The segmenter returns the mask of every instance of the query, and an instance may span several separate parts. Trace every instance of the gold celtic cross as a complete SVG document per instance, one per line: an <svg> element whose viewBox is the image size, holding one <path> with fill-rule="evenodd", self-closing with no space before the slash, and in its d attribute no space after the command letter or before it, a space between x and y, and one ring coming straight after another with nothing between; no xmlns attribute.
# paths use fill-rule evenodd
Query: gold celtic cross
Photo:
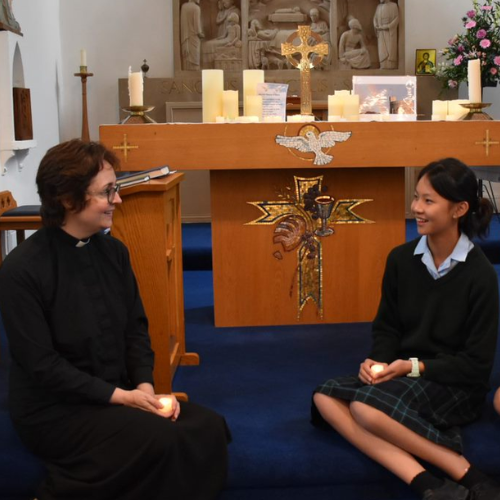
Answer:
<svg viewBox="0 0 500 500"><path fill-rule="evenodd" d="M281 51L282 55L286 56L287 61L300 70L301 92L301 115L312 115L311 69L319 65L322 61L324 56L328 55L328 44L324 42L320 35L312 31L310 26L298 26L298 31L289 36L286 42L281 45ZM317 45L309 45L311 38L317 41ZM293 42L296 38L300 39L300 45L294 45ZM299 53L301 57L299 61L292 56ZM310 59L311 54L320 56Z"/></svg>
<svg viewBox="0 0 500 500"><path fill-rule="evenodd" d="M124 159L126 163L128 159L128 151L134 149L139 149L139 146L131 146L129 142L128 144L127 134L124 134L124 136L123 143L119 146L113 146L114 151L115 150L121 150L124 156Z"/></svg>
<svg viewBox="0 0 500 500"><path fill-rule="evenodd" d="M499 145L500 143L499 141L491 141L490 138L490 132L488 128L486 131L486 139L482 141L475 142L476 145L481 145L485 146L486 150L486 156L489 157L489 152L490 146L497 145Z"/></svg>

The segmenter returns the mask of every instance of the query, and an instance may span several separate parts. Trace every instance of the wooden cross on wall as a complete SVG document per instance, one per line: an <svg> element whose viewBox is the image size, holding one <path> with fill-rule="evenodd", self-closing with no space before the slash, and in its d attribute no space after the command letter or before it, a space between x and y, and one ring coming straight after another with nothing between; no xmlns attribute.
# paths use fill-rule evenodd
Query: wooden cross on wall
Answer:
<svg viewBox="0 0 500 500"><path fill-rule="evenodd" d="M324 56L328 55L329 48L327 43L325 43L320 35L312 31L310 26L298 26L298 31L292 34L281 47L281 52L292 65L300 70L301 92L301 115L312 115L311 69L321 64ZM309 41L311 38L317 41L317 45L310 45ZM300 45L294 45L293 42L296 38L300 38ZM301 55L300 62L292 56L299 53ZM310 57L312 53L320 57L314 57L311 61Z"/></svg>

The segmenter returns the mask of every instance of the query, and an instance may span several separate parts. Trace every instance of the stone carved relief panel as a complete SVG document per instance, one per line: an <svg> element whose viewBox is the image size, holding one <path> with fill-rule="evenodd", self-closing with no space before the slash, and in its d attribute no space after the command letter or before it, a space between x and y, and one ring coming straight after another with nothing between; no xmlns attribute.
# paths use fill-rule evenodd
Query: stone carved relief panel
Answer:
<svg viewBox="0 0 500 500"><path fill-rule="evenodd" d="M323 60L320 70L325 71L344 71L348 73L397 74L404 72L404 0L173 0L174 30L175 70L192 72L204 69L219 68L228 71L240 71L244 69L264 69L270 71L292 70L290 66L281 54L281 46L299 25L308 25L330 46L330 55Z"/></svg>

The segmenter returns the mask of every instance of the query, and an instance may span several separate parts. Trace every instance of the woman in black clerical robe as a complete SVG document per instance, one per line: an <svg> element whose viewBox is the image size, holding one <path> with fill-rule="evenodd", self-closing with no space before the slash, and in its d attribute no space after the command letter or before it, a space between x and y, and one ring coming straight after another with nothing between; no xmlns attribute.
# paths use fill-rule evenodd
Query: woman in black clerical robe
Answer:
<svg viewBox="0 0 500 500"><path fill-rule="evenodd" d="M173 395L168 395L172 409L160 402L153 385L154 356L150 346L147 322L126 248L121 242L102 232L111 227L114 205L121 202L116 181L117 158L100 144L72 140L52 148L42 160L36 177L44 227L11 252L0 269L0 309L7 333L12 360L9 393L9 407L14 425L26 446L46 463L47 475L38 492L38 500L92 499L97 500L205 500L215 498L224 485L227 469L227 447L229 433L224 419L213 411L190 403L178 403Z"/></svg>

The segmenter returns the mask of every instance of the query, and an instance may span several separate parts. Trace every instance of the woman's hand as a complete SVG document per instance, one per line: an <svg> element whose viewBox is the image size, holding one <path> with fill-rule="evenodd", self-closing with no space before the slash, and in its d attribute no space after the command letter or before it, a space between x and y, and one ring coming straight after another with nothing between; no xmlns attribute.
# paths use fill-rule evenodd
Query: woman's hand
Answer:
<svg viewBox="0 0 500 500"><path fill-rule="evenodd" d="M379 375L373 372L371 368L375 365L378 365L384 367L384 372L387 367L387 363L381 363L370 359L366 359L360 366L359 377L362 382L366 384L371 384L375 383ZM383 371L379 373L384 373Z"/></svg>
<svg viewBox="0 0 500 500"><path fill-rule="evenodd" d="M118 388L116 388L111 397L110 403L115 404L120 404L131 407L136 408L153 413L164 418L171 418L175 421L177 419L180 412L180 407L174 395L155 395L142 389L136 389L128 391ZM164 397L171 400L171 407L169 411L165 411L164 406L159 400Z"/></svg>
<svg viewBox="0 0 500 500"><path fill-rule="evenodd" d="M171 417L172 421L176 421L180 413L180 406L176 398L173 394L168 395L156 395L156 397L159 401L163 408L159 410L162 416Z"/></svg>

